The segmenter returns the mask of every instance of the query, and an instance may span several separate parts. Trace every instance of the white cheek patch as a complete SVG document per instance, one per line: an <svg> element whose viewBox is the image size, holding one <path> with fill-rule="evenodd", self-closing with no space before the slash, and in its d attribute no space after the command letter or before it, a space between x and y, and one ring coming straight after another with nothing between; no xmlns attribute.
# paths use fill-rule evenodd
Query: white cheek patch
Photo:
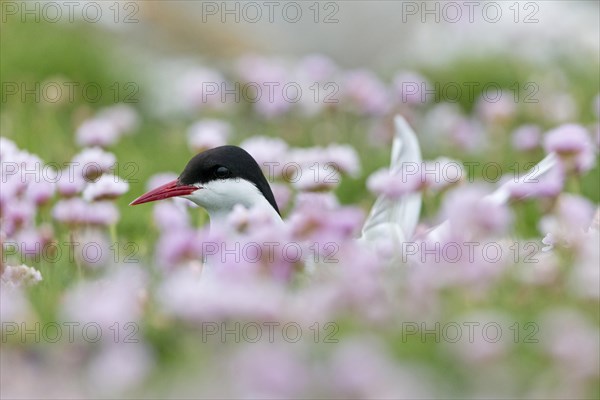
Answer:
<svg viewBox="0 0 600 400"><path fill-rule="evenodd" d="M243 204L256 202L259 198L263 198L263 196L255 185L241 178L237 178L233 179L228 179L211 181L204 185L203 187L216 195L224 197L228 200L237 203L241 203Z"/></svg>
<svg viewBox="0 0 600 400"><path fill-rule="evenodd" d="M204 208L208 212L211 222L226 218L236 205L241 205L248 209L258 207L265 210L270 213L274 221L282 222L281 218L277 212L254 184L241 178L234 179L214 180L201 185L196 185L200 188L185 198Z"/></svg>
<svg viewBox="0 0 600 400"><path fill-rule="evenodd" d="M210 212L230 212L236 204L241 204L249 208L267 201L255 185L241 178L234 178L232 179L214 180L201 185L198 185L199 189L193 193L185 197L190 200L206 209Z"/></svg>
<svg viewBox="0 0 600 400"><path fill-rule="evenodd" d="M229 178L227 179L213 180L202 185L202 187L206 188L216 193L226 195L230 195L235 194L241 191L243 187L248 186L248 189L253 188L257 189L253 184L247 181L240 178Z"/></svg>

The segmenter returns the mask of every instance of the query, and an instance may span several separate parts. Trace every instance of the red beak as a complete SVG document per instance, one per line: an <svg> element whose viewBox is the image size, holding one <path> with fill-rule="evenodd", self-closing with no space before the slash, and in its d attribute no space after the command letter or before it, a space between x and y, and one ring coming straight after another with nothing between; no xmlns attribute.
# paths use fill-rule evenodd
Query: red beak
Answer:
<svg viewBox="0 0 600 400"><path fill-rule="evenodd" d="M164 199L174 197L188 195L199 189L198 187L191 185L179 185L178 180L174 180L150 191L139 197L129 204L132 205L136 205L140 204Z"/></svg>

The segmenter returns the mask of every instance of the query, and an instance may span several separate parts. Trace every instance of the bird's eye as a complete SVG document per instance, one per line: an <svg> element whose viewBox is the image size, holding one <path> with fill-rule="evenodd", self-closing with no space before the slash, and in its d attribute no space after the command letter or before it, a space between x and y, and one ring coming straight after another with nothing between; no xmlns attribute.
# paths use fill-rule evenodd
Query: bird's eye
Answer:
<svg viewBox="0 0 600 400"><path fill-rule="evenodd" d="M227 167L221 166L215 170L215 176L219 179L224 179L230 176L230 171Z"/></svg>

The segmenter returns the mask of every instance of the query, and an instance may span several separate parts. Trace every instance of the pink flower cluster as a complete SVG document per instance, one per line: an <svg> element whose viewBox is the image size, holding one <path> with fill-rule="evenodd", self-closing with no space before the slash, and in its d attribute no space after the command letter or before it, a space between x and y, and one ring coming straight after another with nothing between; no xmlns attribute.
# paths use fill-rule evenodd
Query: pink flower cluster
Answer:
<svg viewBox="0 0 600 400"><path fill-rule="evenodd" d="M71 239L86 238L88 242L102 243L107 251L109 244L104 231L106 227L116 224L119 218L119 212L113 201L128 191L129 184L115 174L116 156L100 147L87 147L77 154L61 169L55 169L53 164L47 164L37 156L20 149L12 141L1 137L2 191L0 197L0 216L2 223L0 234L5 252L10 245L10 255L34 257L45 251L47 246L60 240L55 236L53 224L42 222L41 213L45 214L50 206L53 221L66 225L71 232ZM128 132L133 129L137 123L137 114L127 106L119 105L100 111L94 121L109 125L121 134ZM97 145L106 145L113 142L113 138L108 138L109 133L102 131L95 131L98 135L96 140L87 143ZM81 140L81 130L76 134ZM8 260L2 259L3 264Z"/></svg>
<svg viewBox="0 0 600 400"><path fill-rule="evenodd" d="M100 110L94 117L86 120L78 127L76 134L76 141L79 146L93 146L108 147L117 143L122 136L133 133L137 128L139 124L139 118L135 110L129 106L124 104L120 104Z"/></svg>
<svg viewBox="0 0 600 400"><path fill-rule="evenodd" d="M396 73L391 88L369 70L344 71L325 56L310 55L294 65L280 59L249 56L240 61L234 76L268 90L270 82L326 83L340 76L340 103L290 102L276 94L274 102L261 99L249 108L261 121L299 111L312 119L325 112L347 111L364 117L383 116L398 108L413 118L427 157L443 145L461 154L492 154L498 141L520 156L547 157L532 181L506 172L494 183L467 180L466 162L443 157L394 169L380 169L367 176L363 198L382 196L377 202L392 205L379 222L383 238L359 241L369 203L342 204L343 178L360 178L366 156L347 144L293 148L283 137L250 136L241 143L264 170L283 216L283 223L261 209L236 206L226 218L210 225L205 214L188 200L175 198L154 203L140 221L146 233L138 244L144 265L117 263L107 257L120 215L114 200L128 192L128 184L115 172L116 156L107 149L140 123L133 109L119 106L104 110L80 125L75 138L84 148L59 172L5 138L1 138L2 186L0 205L2 251L15 255L9 244L23 244L19 255L36 256L36 244L53 243L63 236L102 247L105 256L88 266L101 268L67 270L70 262L39 270L11 260L1 267L0 314L4 338L1 361L3 396L75 398L107 397L306 398L465 398L494 397L513 398L592 398L600 374L597 318L593 314L600 296L599 205L565 187L596 166L598 147L585 127L569 122L544 132L542 123L514 126L520 111L507 98L494 104L479 99L471 116L454 104L421 105L428 78L407 70ZM219 70L195 69L177 82L191 111L207 112L188 126L187 140L193 152L230 143L234 129L229 121L212 114L230 107L206 93L208 83L226 80ZM406 196L423 196L425 210L415 233L395 240L396 219L406 217ZM178 177L174 172L153 175L146 183L149 190ZM31 340L37 322L44 346ZM523 359L542 364L545 368L523 368ZM43 303L44 290L52 293L50 307ZM63 337L53 342L57 325L63 329ZM30 336L20 337L22 326L30 327ZM568 104L568 97L558 97L551 102ZM78 267L87 261L78 257L71 263ZM47 325L48 314L57 321Z"/></svg>

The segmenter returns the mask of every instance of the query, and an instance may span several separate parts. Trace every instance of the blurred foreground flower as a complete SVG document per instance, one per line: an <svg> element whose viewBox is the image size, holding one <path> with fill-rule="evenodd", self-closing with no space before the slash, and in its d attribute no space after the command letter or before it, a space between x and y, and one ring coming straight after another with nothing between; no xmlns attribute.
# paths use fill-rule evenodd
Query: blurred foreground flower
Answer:
<svg viewBox="0 0 600 400"><path fill-rule="evenodd" d="M557 244L576 250L579 248L586 236L590 234L589 228L594 216L595 209L591 202L583 197L575 195L562 193L558 198L552 213L543 217L540 221L540 231L550 235L548 238L552 246Z"/></svg>
<svg viewBox="0 0 600 400"><path fill-rule="evenodd" d="M554 152L558 154L565 165L568 171L573 170L578 173L583 173L593 168L595 161L595 153L593 144L587 131L584 127L574 124L566 124L558 127L546 133L544 140L544 148L547 153Z"/></svg>
<svg viewBox="0 0 600 400"><path fill-rule="evenodd" d="M147 284L147 273L137 266L121 266L115 269L110 269L108 273L99 279L95 280L82 280L68 290L62 299L60 313L62 321L76 321L83 324L93 323L98 325L107 332L117 322L122 329L126 324L139 322L142 316L144 304L142 296ZM102 340L109 342L112 338L107 334Z"/></svg>
<svg viewBox="0 0 600 400"><path fill-rule="evenodd" d="M23 264L19 266L6 266L1 276L2 283L8 285L16 287L28 286L37 284L38 282L42 281L42 276L40 272L33 267L29 267Z"/></svg>
<svg viewBox="0 0 600 400"><path fill-rule="evenodd" d="M552 357L553 363L552 367L561 372L559 376L563 385L571 386L578 381L597 377L600 372L600 361L598 355L600 351L600 330L590 322L579 311L568 309L556 309L547 312L540 317L541 323L542 343L546 352ZM572 393L576 398L582 394ZM574 384L573 388L578 387Z"/></svg>
<svg viewBox="0 0 600 400"><path fill-rule="evenodd" d="M442 204L441 213L445 219L449 220L452 227L452 231L459 237L465 236L479 239L491 236L502 235L506 233L512 222L512 214L510 209L504 204L498 204L486 198L489 193L483 186L482 187L474 184L454 189L445 196Z"/></svg>

